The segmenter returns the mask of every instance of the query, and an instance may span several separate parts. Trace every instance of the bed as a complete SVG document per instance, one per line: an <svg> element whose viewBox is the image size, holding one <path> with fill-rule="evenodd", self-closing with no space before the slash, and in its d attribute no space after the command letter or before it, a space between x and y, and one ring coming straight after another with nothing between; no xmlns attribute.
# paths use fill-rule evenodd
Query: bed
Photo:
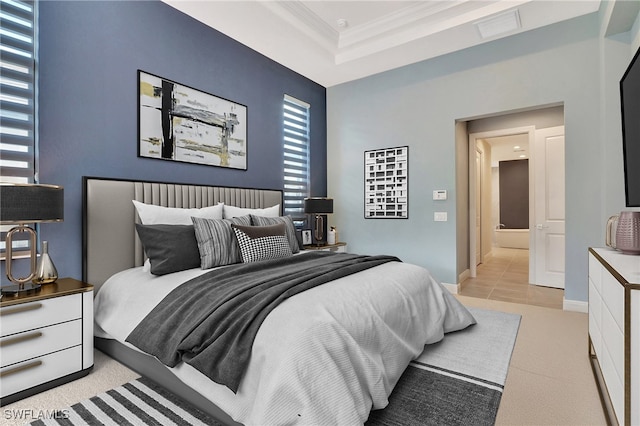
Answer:
<svg viewBox="0 0 640 426"><path fill-rule="evenodd" d="M281 224L282 191L276 190L234 188L84 177L83 279L95 286L95 340L97 348L143 375L150 378L226 424L363 424L372 409L384 408L397 381L410 361L420 355L425 345L441 340L445 333L463 329L475 322L473 317L426 269L387 257L377 257L307 251L295 252L290 229ZM203 290L205 279L212 280L217 288L225 277L265 275L291 277L293 271L316 271L330 264L331 279L282 296L257 328L235 387L202 367L196 358L207 360L208 356L190 354L170 363L150 348L151 355L143 350L145 338L135 341L136 334L144 337L155 324L171 324L170 316L178 315L179 309L166 304ZM222 206L252 219L252 226L232 225L239 242L243 232L276 232L276 244L292 246L291 253L272 260L259 259L256 263L235 263L207 269L192 267L155 275L149 270L159 264L147 259L139 231L148 224L141 220L142 212L133 200L146 206L159 206L171 209L211 209ZM203 303L196 309L192 296L183 312L204 312L209 304ZM338 275L335 263L348 264L349 271ZM186 321L187 314L170 326L179 328ZM245 248L240 242L241 258L247 260ZM229 318L221 317L210 323L218 325ZM195 229L202 222L215 219L193 220ZM234 329L224 324L221 334ZM163 312L172 312L161 321ZM364 267L361 262L377 262ZM229 362L236 365L236 355Z"/></svg>

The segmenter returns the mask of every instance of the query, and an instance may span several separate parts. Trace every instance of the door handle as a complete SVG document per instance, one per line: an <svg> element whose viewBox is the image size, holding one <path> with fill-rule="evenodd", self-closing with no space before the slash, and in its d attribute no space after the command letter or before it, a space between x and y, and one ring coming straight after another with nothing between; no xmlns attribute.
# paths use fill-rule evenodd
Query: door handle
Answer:
<svg viewBox="0 0 640 426"><path fill-rule="evenodd" d="M536 224L536 228L537 230L541 230L549 228L549 226L547 225L540 224Z"/></svg>

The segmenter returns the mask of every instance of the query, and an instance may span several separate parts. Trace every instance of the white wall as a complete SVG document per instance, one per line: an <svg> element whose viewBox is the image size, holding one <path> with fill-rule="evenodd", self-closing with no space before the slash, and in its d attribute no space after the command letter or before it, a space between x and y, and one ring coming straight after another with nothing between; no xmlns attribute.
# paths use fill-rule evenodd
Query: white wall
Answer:
<svg viewBox="0 0 640 426"><path fill-rule="evenodd" d="M619 125L619 105L615 105L616 94L609 83L618 69L628 63L630 47L608 46L611 42L600 38L598 14L579 18L334 87L327 89L328 149L328 194L335 199L335 213L330 219L331 225L337 225L351 252L395 254L405 261L425 266L444 282L456 284L461 240L458 214L465 195L456 192L465 189L456 173L456 163L460 161L461 144L456 142L456 122L540 106L565 104L567 204L566 252L566 300L587 301L587 247L601 245L605 214L602 205L607 203L607 210L621 210L619 202L624 190L622 183L609 181L608 174L617 166L621 151L620 135L614 131ZM409 220L376 220L363 218L363 150L409 145ZM433 189L446 189L450 193L447 201L431 201ZM449 222L433 222L433 211L448 211ZM612 136L603 141L603 134L610 131ZM610 153L610 159L602 161L604 152ZM614 62L604 69L603 60Z"/></svg>

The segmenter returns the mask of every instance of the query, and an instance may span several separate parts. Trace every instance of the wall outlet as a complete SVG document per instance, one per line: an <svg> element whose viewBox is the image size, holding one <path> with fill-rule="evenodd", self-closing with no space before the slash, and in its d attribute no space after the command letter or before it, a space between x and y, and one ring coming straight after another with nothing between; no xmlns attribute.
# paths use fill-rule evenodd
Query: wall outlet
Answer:
<svg viewBox="0 0 640 426"><path fill-rule="evenodd" d="M440 221L442 222L447 221L447 212L434 212L434 221Z"/></svg>

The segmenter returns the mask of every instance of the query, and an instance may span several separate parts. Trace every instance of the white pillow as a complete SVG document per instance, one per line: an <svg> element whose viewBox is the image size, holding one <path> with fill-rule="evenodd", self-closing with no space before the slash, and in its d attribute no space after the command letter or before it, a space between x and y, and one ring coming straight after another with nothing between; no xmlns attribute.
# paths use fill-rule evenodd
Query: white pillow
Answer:
<svg viewBox="0 0 640 426"><path fill-rule="evenodd" d="M165 207L147 204L132 200L143 225L165 224L176 225L192 225L191 217L199 217L209 219L222 219L224 204L220 203L216 205L202 208L175 208Z"/></svg>
<svg viewBox="0 0 640 426"><path fill-rule="evenodd" d="M271 207L265 208L242 208L228 205L224 205L224 218L228 219L252 214L257 216L270 217L280 217L280 204Z"/></svg>

